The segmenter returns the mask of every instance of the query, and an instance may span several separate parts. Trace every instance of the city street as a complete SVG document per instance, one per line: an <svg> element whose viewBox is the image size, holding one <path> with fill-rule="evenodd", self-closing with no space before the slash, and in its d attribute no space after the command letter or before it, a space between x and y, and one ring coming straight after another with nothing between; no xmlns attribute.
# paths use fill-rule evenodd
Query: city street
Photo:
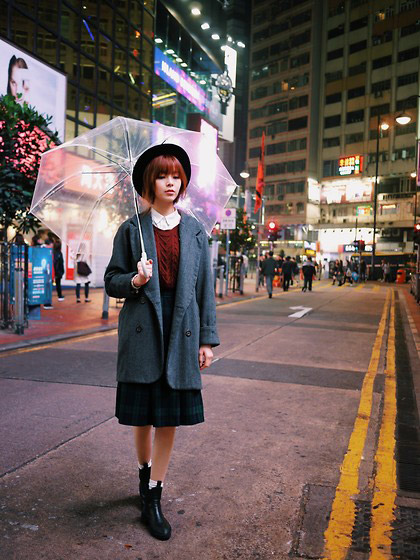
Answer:
<svg viewBox="0 0 420 560"><path fill-rule="evenodd" d="M114 416L117 335L113 331L2 354L0 372L2 450L0 456L1 558L7 560L57 559L109 560L206 560L316 558L419 558L420 490L420 444L417 406L419 394L419 360L407 312L406 292L401 288L378 283L338 287L324 281L315 283L313 292L303 293L295 287L268 300L263 289L256 299L235 301L217 308L221 346L215 349L215 361L203 377L206 423L177 429L175 447L163 493L163 509L174 530L170 542L154 540L139 521L137 466L130 427L120 426Z"/></svg>

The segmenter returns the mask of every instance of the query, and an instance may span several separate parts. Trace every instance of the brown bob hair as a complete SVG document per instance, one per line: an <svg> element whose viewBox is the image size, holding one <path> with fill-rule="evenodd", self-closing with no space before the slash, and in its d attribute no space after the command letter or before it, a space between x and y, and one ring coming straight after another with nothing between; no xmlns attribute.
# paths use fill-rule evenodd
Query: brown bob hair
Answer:
<svg viewBox="0 0 420 560"><path fill-rule="evenodd" d="M181 180L181 188L174 202L175 203L185 195L188 181L184 169L178 159L171 155L159 155L149 162L145 169L143 176L143 183L142 196L152 204L154 203L155 197L155 182L161 173L166 174L178 174Z"/></svg>

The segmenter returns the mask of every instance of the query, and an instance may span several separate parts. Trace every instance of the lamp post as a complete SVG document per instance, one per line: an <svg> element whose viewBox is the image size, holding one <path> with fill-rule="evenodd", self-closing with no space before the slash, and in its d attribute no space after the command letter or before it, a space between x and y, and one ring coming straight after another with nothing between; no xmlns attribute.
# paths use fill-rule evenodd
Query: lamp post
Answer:
<svg viewBox="0 0 420 560"><path fill-rule="evenodd" d="M373 226L372 254L371 258L372 280L376 279L375 278L375 270L374 266L376 250L376 232L377 210L377 198L378 182L379 160L379 141L381 133L389 128L389 124L385 122L380 123L380 115L378 112L377 119L377 123L376 130L377 134L376 145L375 171L374 198Z"/></svg>
<svg viewBox="0 0 420 560"><path fill-rule="evenodd" d="M240 177L244 179L244 183L246 183L246 179L248 179L250 175L248 171L245 168L244 170L240 172ZM237 208L240 208L240 200L241 190L241 186L242 185L238 184L237 205Z"/></svg>

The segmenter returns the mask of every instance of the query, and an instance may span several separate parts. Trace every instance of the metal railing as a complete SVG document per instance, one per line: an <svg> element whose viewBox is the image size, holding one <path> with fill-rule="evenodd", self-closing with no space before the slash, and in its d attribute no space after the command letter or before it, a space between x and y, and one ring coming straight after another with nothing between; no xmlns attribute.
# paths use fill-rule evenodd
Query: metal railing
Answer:
<svg viewBox="0 0 420 560"><path fill-rule="evenodd" d="M26 244L19 244L4 242L0 242L0 328L14 330L16 334L24 334L24 328L28 325L28 257L28 248Z"/></svg>

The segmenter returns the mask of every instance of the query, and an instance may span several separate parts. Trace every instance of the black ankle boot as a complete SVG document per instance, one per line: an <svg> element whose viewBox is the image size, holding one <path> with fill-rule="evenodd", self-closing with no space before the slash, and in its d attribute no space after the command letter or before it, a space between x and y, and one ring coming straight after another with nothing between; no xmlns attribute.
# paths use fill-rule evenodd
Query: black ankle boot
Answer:
<svg viewBox="0 0 420 560"><path fill-rule="evenodd" d="M142 512L142 518L145 513L146 505L146 498L149 486L150 475L151 471L151 467L149 467L147 463L144 463L142 469L139 469L139 484L140 504Z"/></svg>
<svg viewBox="0 0 420 560"><path fill-rule="evenodd" d="M142 515L142 519L147 524L150 534L154 537L160 540L168 540L171 536L171 526L165 518L161 510L161 497L162 489L161 482L158 481L157 486L148 490L146 499L145 520Z"/></svg>

